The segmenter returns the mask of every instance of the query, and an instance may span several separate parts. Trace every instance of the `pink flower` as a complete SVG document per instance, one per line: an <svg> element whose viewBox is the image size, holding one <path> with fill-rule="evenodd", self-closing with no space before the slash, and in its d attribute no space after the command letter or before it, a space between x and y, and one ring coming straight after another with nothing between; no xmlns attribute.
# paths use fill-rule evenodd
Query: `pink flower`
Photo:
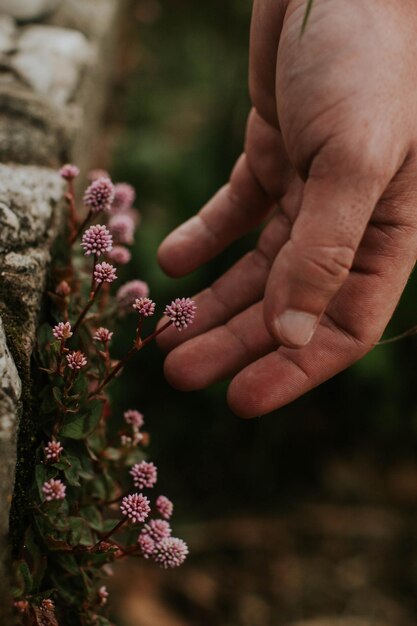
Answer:
<svg viewBox="0 0 417 626"><path fill-rule="evenodd" d="M42 491L45 497L45 501L61 500L65 499L66 493L66 487L61 480L57 479L50 479L44 483L42 487Z"/></svg>
<svg viewBox="0 0 417 626"><path fill-rule="evenodd" d="M21 613L26 613L29 609L29 602L25 600L14 601L14 607ZM147 558L149 557L144 557Z"/></svg>
<svg viewBox="0 0 417 626"><path fill-rule="evenodd" d="M55 338L60 341L64 341L68 339L72 336L72 328L70 322L61 322L52 328L52 333Z"/></svg>
<svg viewBox="0 0 417 626"><path fill-rule="evenodd" d="M97 168L99 169L97 169L91 170L88 174L88 179L90 182L94 182L96 180L101 178L105 178L110 179L110 175L109 174L106 170Z"/></svg>
<svg viewBox="0 0 417 626"><path fill-rule="evenodd" d="M133 307L141 316L146 317L154 316L156 304L150 299L146 297L144 297L135 300Z"/></svg>
<svg viewBox="0 0 417 626"><path fill-rule="evenodd" d="M130 184L126 183L119 183L115 185L115 196L113 206L115 210L123 210L128 209L132 206L135 199L136 194L134 188Z"/></svg>
<svg viewBox="0 0 417 626"><path fill-rule="evenodd" d="M115 241L121 244L132 244L134 240L135 224L134 222L128 214L121 213L113 216L109 221L108 226L110 230Z"/></svg>
<svg viewBox="0 0 417 626"><path fill-rule="evenodd" d="M72 180L78 176L80 172L79 168L76 166L72 164L67 164L62 167L61 166L60 173L61 177L66 180Z"/></svg>
<svg viewBox="0 0 417 626"><path fill-rule="evenodd" d="M125 412L124 415L125 422L134 426L138 428L142 427L144 423L144 418L143 414L136 410L134 410L130 409Z"/></svg>
<svg viewBox="0 0 417 626"><path fill-rule="evenodd" d="M188 327L188 325L192 324L195 314L196 308L195 302L189 298L176 298L171 304L166 306L164 313L165 316L169 318L175 327L180 331Z"/></svg>
<svg viewBox="0 0 417 626"><path fill-rule="evenodd" d="M106 586L102 585L98 590L98 592L99 602L100 606L104 606L107 602L108 600L109 594L107 590Z"/></svg>
<svg viewBox="0 0 417 626"><path fill-rule="evenodd" d="M168 522L164 520L160 519L151 519L144 527L142 531L143 534L146 534L152 538L155 543L158 543L162 540L166 538L171 536L172 530Z"/></svg>
<svg viewBox="0 0 417 626"><path fill-rule="evenodd" d="M61 297L65 297L71 293L71 289L67 281L63 280L58 285L55 290L56 294L60 295Z"/></svg>
<svg viewBox="0 0 417 626"><path fill-rule="evenodd" d="M119 265L124 265L128 263L131 259L131 253L126 247L122 246L115 246L108 254L108 258Z"/></svg>
<svg viewBox="0 0 417 626"><path fill-rule="evenodd" d="M161 516L166 519L170 519L173 513L174 506L171 500L166 497L162 495L157 498L156 503L156 507Z"/></svg>
<svg viewBox="0 0 417 626"><path fill-rule="evenodd" d="M85 356L81 351L78 350L68 353L66 357L68 366L71 370L76 371L80 370L87 365L87 360Z"/></svg>
<svg viewBox="0 0 417 626"><path fill-rule="evenodd" d="M95 180L91 183L85 192L83 200L85 205L91 212L96 213L101 211L110 212L115 195L115 189L113 184L109 178L102 177Z"/></svg>
<svg viewBox="0 0 417 626"><path fill-rule="evenodd" d="M111 235L105 225L92 225L87 229L83 235L81 245L85 251L85 255L96 254L99 256L103 253L111 251L113 243Z"/></svg>
<svg viewBox="0 0 417 626"><path fill-rule="evenodd" d="M109 342L111 339L114 333L112 332L108 329L104 327L99 327L101 328L98 328L93 336L93 339L100 342L105 343Z"/></svg>
<svg viewBox="0 0 417 626"><path fill-rule="evenodd" d="M128 312L137 299L144 297L148 297L149 293L149 289L148 285L144 282L140 280L135 280L128 282L121 287L120 287L116 294L116 298L123 312Z"/></svg>
<svg viewBox="0 0 417 626"><path fill-rule="evenodd" d="M141 523L145 521L151 510L149 500L142 494L134 493L123 498L120 507L122 514L128 518L132 523Z"/></svg>
<svg viewBox="0 0 417 626"><path fill-rule="evenodd" d="M96 265L94 269L94 278L97 283L111 283L117 279L117 275L116 270L113 265L105 262Z"/></svg>
<svg viewBox="0 0 417 626"><path fill-rule="evenodd" d="M51 440L44 449L45 459L48 462L59 462L61 454L63 450L63 447L59 441Z"/></svg>
<svg viewBox="0 0 417 626"><path fill-rule="evenodd" d="M157 544L156 544L154 552L152 556L154 561L164 568L174 568L180 566L185 560L189 552L187 544L182 540L178 538L169 537L164 539L163 539Z"/></svg>
<svg viewBox="0 0 417 626"><path fill-rule="evenodd" d="M155 543L153 539L147 534L141 533L138 537L137 541L140 547L142 554L146 560L153 554L155 547Z"/></svg>
<svg viewBox="0 0 417 626"><path fill-rule="evenodd" d="M157 467L151 462L142 461L141 463L134 465L131 469L129 473L133 478L134 486L139 489L148 488L152 488L156 484L157 480Z"/></svg>
<svg viewBox="0 0 417 626"><path fill-rule="evenodd" d="M133 436L133 437L125 435L121 435L120 439L122 447L123 446L130 447L134 447L138 445L142 440L143 439L143 435L139 432L135 432Z"/></svg>

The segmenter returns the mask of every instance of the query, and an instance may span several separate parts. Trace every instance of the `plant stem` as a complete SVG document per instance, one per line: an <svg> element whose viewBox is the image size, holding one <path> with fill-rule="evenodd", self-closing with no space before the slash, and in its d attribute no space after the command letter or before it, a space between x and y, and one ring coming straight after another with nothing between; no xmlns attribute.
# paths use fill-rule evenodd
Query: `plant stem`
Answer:
<svg viewBox="0 0 417 626"><path fill-rule="evenodd" d="M135 353L139 351L147 344L172 325L172 321L170 320L160 328L143 340L141 340L137 335L133 347L128 352L115 366L98 387L89 394L89 398L96 395L101 392L104 387L108 385L132 357Z"/></svg>
<svg viewBox="0 0 417 626"><path fill-rule="evenodd" d="M417 324L406 331L394 337L383 340L380 341L375 344L376 346L383 345L395 342L404 338L417 334Z"/></svg>
<svg viewBox="0 0 417 626"><path fill-rule="evenodd" d="M126 523L127 519L128 518L124 517L116 524L116 526L107 533L93 546L93 550L97 548L101 543L105 541L109 538L115 533Z"/></svg>
<svg viewBox="0 0 417 626"><path fill-rule="evenodd" d="M73 328L73 336L76 333L81 323L91 307L103 283L98 283L97 287L92 291L90 293L89 299L87 303L81 312Z"/></svg>
<svg viewBox="0 0 417 626"><path fill-rule="evenodd" d="M90 210L87 215L86 217L75 232L75 234L71 237L69 242L71 246L72 245L73 245L79 236L82 231L87 225L91 219L94 213Z"/></svg>

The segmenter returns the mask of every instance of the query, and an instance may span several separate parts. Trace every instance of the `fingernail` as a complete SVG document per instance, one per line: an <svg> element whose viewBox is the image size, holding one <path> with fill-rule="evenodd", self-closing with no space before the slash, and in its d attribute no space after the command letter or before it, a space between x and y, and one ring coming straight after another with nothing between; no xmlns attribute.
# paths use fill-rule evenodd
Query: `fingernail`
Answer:
<svg viewBox="0 0 417 626"><path fill-rule="evenodd" d="M281 314L276 320L275 323L279 336L287 343L295 347L301 347L307 345L311 339L316 329L318 322L318 316L300 311L292 310L290 309Z"/></svg>

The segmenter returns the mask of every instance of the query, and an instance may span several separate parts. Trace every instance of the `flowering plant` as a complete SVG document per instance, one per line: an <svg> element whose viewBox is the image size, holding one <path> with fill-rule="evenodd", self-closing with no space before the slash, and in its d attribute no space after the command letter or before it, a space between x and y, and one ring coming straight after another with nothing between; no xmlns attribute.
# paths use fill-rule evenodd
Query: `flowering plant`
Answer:
<svg viewBox="0 0 417 626"><path fill-rule="evenodd" d="M183 540L173 537L169 521L173 512L173 503L164 495L150 496L158 478L157 466L146 460L144 450L150 437L143 429L144 417L137 409L126 410L116 430L110 424L117 416L112 415L108 386L134 356L159 334L172 325L180 331L192 323L196 305L188 298L178 298L165 308L166 319L158 329L144 336L146 321L155 314L156 304L150 299L148 285L138 279L125 284L113 296L112 285L117 279L117 266L127 263L131 255L126 245L131 244L139 216L132 207L135 197L134 190L127 184L114 185L104 172L92 172L83 200L88 213L81 221L75 203L74 180L79 173L74 165L66 165L60 171L68 186L69 219L66 230L67 246L71 253L62 266L54 268L55 284L51 292L51 323L40 326L36 356L43 379L40 394L40 439L36 454L35 476L29 499L29 521L16 563L15 606L25 624L103 626L111 622L101 613L109 595L102 579L111 572L111 563L128 555L152 560L164 568L180 566L186 557L189 549ZM119 361L112 360L110 349L115 323L129 312L137 317L136 331L131 348Z"/></svg>

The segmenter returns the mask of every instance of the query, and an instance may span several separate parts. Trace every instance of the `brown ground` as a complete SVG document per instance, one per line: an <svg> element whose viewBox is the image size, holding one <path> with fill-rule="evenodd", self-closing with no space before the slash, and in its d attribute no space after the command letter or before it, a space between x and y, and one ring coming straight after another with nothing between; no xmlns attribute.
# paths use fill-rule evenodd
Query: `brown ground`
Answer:
<svg viewBox="0 0 417 626"><path fill-rule="evenodd" d="M181 571L163 572L150 563L136 562L125 564L115 582L112 596L120 601L125 626L417 626L417 543L416 536L417 488L417 465L406 462L380 473L363 460L353 464L337 462L326 467L322 497L295 503L280 514L258 517L245 515L182 527L179 534L190 543L191 556Z"/></svg>

